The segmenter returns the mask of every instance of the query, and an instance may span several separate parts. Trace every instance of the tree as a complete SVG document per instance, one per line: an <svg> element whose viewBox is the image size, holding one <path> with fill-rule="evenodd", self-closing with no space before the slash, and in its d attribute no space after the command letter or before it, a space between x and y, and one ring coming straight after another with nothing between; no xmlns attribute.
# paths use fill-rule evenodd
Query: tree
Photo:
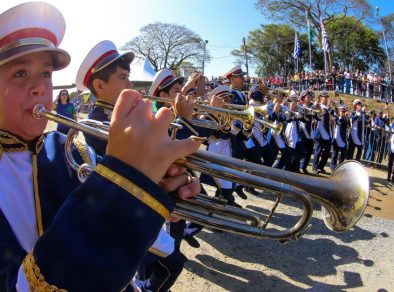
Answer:
<svg viewBox="0 0 394 292"><path fill-rule="evenodd" d="M393 59L394 51L394 24L393 26L394 18L394 13L392 13L382 18L381 20L385 34L388 49L390 58L391 68L394 68L394 63ZM383 37L381 33L382 32L377 32L380 34L382 45L384 46L383 42Z"/></svg>
<svg viewBox="0 0 394 292"><path fill-rule="evenodd" d="M192 63L188 62L189 61L185 61L181 63L178 69L177 71L176 69L176 73L179 77L180 73L180 71L181 67L183 71L185 76L189 76L193 74L195 71L199 70L201 65L199 63L197 66Z"/></svg>
<svg viewBox="0 0 394 292"><path fill-rule="evenodd" d="M178 69L182 63L187 62L201 66L204 53L204 41L196 34L184 26L173 24L159 23L150 24L141 28L140 35L128 42L121 48L124 49L135 51L137 58L148 58L156 71L166 68L174 70ZM206 53L205 62L209 62L210 58L209 53Z"/></svg>
<svg viewBox="0 0 394 292"><path fill-rule="evenodd" d="M256 6L267 18L277 20L284 23L291 23L296 27L307 29L306 16L310 19L311 25L321 38L320 18L322 19L326 25L335 19L338 19L338 14L343 18L351 15L359 22L369 16L372 16L372 9L366 0L294 0L258 0Z"/></svg>
<svg viewBox="0 0 394 292"><path fill-rule="evenodd" d="M367 70L370 66L377 65L380 67L384 65L385 54L379 42L379 38L376 32L368 28L353 17L346 17L338 16L338 19L335 19L327 25L327 30L330 40L332 53L335 61L337 62L339 66L346 67L353 69Z"/></svg>
<svg viewBox="0 0 394 292"><path fill-rule="evenodd" d="M289 74L293 74L295 69L295 63L293 55L294 49L294 43L295 31L289 25L277 24L269 24L267 25L261 25L261 29L258 29L251 31L247 39L246 47L248 53L248 57L253 64L257 66L256 72L258 76L272 76L277 74L279 75L286 76ZM299 36L300 42L301 56L299 64L299 68L303 68L303 64L309 64L308 42L306 33ZM231 54L238 58L238 62L242 62L244 59L244 54L245 48L241 46L240 50L234 50ZM322 57L317 54L315 48L312 48L312 58L316 66L321 66L322 61Z"/></svg>

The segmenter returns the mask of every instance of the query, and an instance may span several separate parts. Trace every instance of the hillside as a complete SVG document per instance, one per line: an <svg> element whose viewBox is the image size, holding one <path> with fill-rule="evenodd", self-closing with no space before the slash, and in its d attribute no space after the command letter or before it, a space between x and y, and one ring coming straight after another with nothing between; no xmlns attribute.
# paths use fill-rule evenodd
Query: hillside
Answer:
<svg viewBox="0 0 394 292"><path fill-rule="evenodd" d="M385 102L380 101L375 99L360 97L362 96L348 95L344 93L333 92L329 92L331 99L333 99L337 101L342 100L347 106L349 111L351 111L353 107L352 103L355 99L359 99L365 104L368 106L368 112L374 110L377 112L381 109L384 110L386 106ZM391 103L388 104L389 112L389 116L392 117L394 116L394 105ZM316 91L314 96L318 96L319 92L320 91Z"/></svg>

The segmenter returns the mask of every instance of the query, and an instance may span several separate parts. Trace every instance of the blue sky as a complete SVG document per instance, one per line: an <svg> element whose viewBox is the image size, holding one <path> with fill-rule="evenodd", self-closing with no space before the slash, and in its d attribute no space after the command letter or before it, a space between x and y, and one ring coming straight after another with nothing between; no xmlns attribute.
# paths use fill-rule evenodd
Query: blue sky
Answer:
<svg viewBox="0 0 394 292"><path fill-rule="evenodd" d="M69 52L72 58L71 64L65 69L54 74L54 85L73 83L80 64L87 53L95 44L102 40L107 39L112 41L119 47L139 34L139 29L150 23L157 22L173 23L184 25L196 33L203 39L208 41L207 48L212 57L211 63L206 64L205 75L209 77L221 75L234 66L234 59L229 53L234 49L239 49L243 37L247 37L250 31L257 28L264 23L269 23L255 7L256 0L200 0L196 1L182 0L97 0L93 1L81 0L77 1L53 0L46 0L61 11L66 20L67 27L65 37L60 47ZM393 0L370 0L371 6L380 6L380 14L383 16L394 11ZM13 0L0 1L0 11L3 11L15 5L27 1ZM250 68L250 75L254 75L254 69Z"/></svg>

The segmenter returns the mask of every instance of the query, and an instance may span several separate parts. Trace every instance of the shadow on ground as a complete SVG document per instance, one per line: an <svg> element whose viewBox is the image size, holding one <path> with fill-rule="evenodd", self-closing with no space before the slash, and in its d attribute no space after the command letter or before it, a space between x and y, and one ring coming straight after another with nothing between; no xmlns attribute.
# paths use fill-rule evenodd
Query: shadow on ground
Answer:
<svg viewBox="0 0 394 292"><path fill-rule="evenodd" d="M347 271L343 273L344 278L341 282L346 284L332 285L317 281L317 277L337 275L337 266L353 263L358 263L367 267L371 267L375 264L372 260L360 258L356 250L348 246L336 243L332 239L323 238L311 239L303 237L298 240L285 244L281 244L276 241L251 238L228 233L213 233L202 231L196 237L205 242L227 257L243 262L256 263L256 266L262 264L265 268L257 270L243 268L242 265L235 265L221 261L209 255L200 254L196 255L195 260L189 260L184 267L191 272L229 291L241 291L247 289L247 291L305 291L299 286L310 287L309 291L344 291L351 288L362 287L363 283L360 274ZM332 233L325 228L320 220L312 218L312 227L309 233L316 234L328 234L333 235L345 243L360 240L371 240L375 235L369 231L356 227L351 232L343 233ZM279 271L288 277L291 281L272 276L271 270Z"/></svg>

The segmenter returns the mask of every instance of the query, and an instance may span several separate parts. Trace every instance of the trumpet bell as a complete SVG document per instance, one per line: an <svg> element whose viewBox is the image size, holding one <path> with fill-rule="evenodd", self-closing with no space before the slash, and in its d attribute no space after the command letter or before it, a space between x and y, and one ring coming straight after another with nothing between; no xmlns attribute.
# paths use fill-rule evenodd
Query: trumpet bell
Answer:
<svg viewBox="0 0 394 292"><path fill-rule="evenodd" d="M322 203L323 220L328 228L335 231L341 232L349 229L357 223L362 216L364 212L368 202L370 186L368 173L362 165L356 161L348 161L339 165L332 174L330 180L331 183L329 187L328 193ZM330 205L329 209L324 206Z"/></svg>
<svg viewBox="0 0 394 292"><path fill-rule="evenodd" d="M255 112L264 116L266 116L268 113L268 104L260 106L254 106L254 108Z"/></svg>

